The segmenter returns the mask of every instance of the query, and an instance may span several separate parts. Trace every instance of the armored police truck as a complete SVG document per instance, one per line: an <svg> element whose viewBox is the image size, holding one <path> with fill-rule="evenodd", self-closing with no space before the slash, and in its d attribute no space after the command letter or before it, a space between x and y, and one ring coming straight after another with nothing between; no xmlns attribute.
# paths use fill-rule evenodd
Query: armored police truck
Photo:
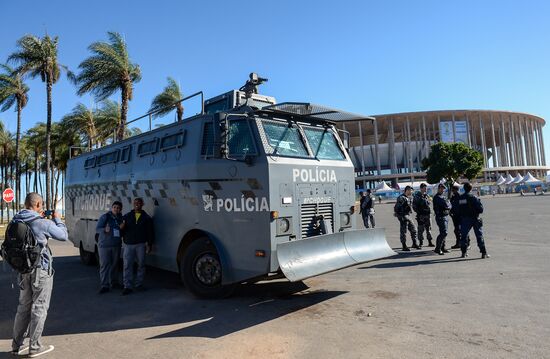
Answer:
<svg viewBox="0 0 550 359"><path fill-rule="evenodd" d="M386 241L383 229L355 230L354 204L355 200L353 164L333 124L338 121L364 121L367 117L306 103L276 103L274 98L257 94L256 89L242 88L202 102L202 112L192 117L103 147L71 159L68 164L66 184L66 220L70 239L79 250L82 261L89 264L94 260L97 250L94 235L98 217L110 209L112 201L119 200L129 210L135 197L144 198L144 209L153 216L155 235L153 249L146 259L148 265L179 273L185 286L194 294L203 297L217 297L227 295L236 284L283 276L293 282L360 263L393 255Z"/></svg>

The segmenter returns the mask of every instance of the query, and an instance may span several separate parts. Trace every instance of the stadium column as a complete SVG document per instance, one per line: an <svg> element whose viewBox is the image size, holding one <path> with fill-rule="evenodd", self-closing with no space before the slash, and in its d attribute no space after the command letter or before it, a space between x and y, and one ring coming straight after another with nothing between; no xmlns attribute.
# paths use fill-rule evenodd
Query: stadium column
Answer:
<svg viewBox="0 0 550 359"><path fill-rule="evenodd" d="M502 118L502 114L499 114L500 130L500 141L501 141L500 145L503 161L505 166L509 166L510 163L509 160L507 148L506 137L506 132L503 119Z"/></svg>
<svg viewBox="0 0 550 359"><path fill-rule="evenodd" d="M430 148L427 135L426 128L425 116L423 114L422 118L423 138L423 146L422 144L423 150L423 155L424 157L428 157Z"/></svg>
<svg viewBox="0 0 550 359"><path fill-rule="evenodd" d="M361 176L363 177L363 189L365 189L365 186L366 182L364 178L365 174L365 162L364 147L362 131L362 127L361 125L362 121L358 121L358 127L360 143L361 151L361 168L362 172Z"/></svg>
<svg viewBox="0 0 550 359"><path fill-rule="evenodd" d="M539 141L537 134L535 121L531 121L530 123L533 136L533 143L535 147L535 149L536 157L535 157L537 166L540 166L542 162L541 157Z"/></svg>
<svg viewBox="0 0 550 359"><path fill-rule="evenodd" d="M381 174L381 168L380 157L379 148L378 129L378 120L375 118L373 122L374 128L375 151L376 161L377 173L379 177Z"/></svg>
<svg viewBox="0 0 550 359"><path fill-rule="evenodd" d="M453 142L456 142L456 133L455 118L455 114L453 111L452 116L452 124L453 138Z"/></svg>
<svg viewBox="0 0 550 359"><path fill-rule="evenodd" d="M538 129L540 141L540 145L542 156L542 166L546 166L546 160L545 156L544 143L542 129L542 125L540 122L538 125Z"/></svg>
<svg viewBox="0 0 550 359"><path fill-rule="evenodd" d="M409 172L411 173L414 171L413 164L412 148L411 139L410 122L408 116L406 118L407 144L408 154L408 162Z"/></svg>
<svg viewBox="0 0 550 359"><path fill-rule="evenodd" d="M499 165L497 158L496 143L495 133L494 122L493 113L491 113L490 116L491 127L492 139L492 157L493 167L498 167Z"/></svg>
<svg viewBox="0 0 550 359"><path fill-rule="evenodd" d="M488 159L486 143L485 136L484 128L482 120L481 113L479 113L479 117L480 135L481 145L484 163L484 167L486 168L490 167L488 165ZM486 182L487 180L487 172L484 172L484 178Z"/></svg>
<svg viewBox="0 0 550 359"><path fill-rule="evenodd" d="M514 120L511 114L510 117L510 121L509 125L510 129L510 149L513 156L512 159L512 166L519 166L518 159L518 150L516 144L516 136L514 130Z"/></svg>
<svg viewBox="0 0 550 359"><path fill-rule="evenodd" d="M394 124L393 118L390 118L389 125L388 133L389 141L389 158L388 156L390 163L390 173L395 174L397 168L395 150L394 146L395 146Z"/></svg>
<svg viewBox="0 0 550 359"><path fill-rule="evenodd" d="M528 140L527 138L525 129L524 128L523 119L520 115L518 124L520 128L520 132L522 148L522 152L524 157L524 166L529 166L530 164L529 148L528 144Z"/></svg>

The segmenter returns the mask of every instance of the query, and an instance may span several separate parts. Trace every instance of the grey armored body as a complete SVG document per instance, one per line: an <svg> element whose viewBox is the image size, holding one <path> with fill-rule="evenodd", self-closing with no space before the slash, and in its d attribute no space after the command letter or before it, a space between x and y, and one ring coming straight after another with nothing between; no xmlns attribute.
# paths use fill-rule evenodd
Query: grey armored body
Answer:
<svg viewBox="0 0 550 359"><path fill-rule="evenodd" d="M241 91L233 91L204 102L202 113L180 122L165 126L82 155L69 161L66 186L67 220L71 241L79 248L84 262L91 262L96 249L93 237L97 218L117 199L127 207L134 197L142 197L146 203L144 209L153 217L155 236L154 250L146 257L149 265L180 273L183 282L190 291L200 296L211 297L226 295L234 283L257 280L279 273L294 281L394 254L385 241L384 229L354 230L354 180L353 165L335 129L333 121L364 121L366 117L304 103L276 103L273 98L256 94L250 86Z"/></svg>

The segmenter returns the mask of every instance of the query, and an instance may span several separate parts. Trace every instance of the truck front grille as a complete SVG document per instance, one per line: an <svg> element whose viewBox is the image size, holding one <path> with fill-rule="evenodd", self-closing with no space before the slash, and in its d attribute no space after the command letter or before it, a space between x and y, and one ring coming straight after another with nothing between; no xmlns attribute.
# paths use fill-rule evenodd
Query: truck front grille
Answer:
<svg viewBox="0 0 550 359"><path fill-rule="evenodd" d="M333 214L333 203L317 203L313 204L301 204L301 239L306 238L323 234L321 227L318 222L315 218L321 215L323 216L325 220L329 220L332 231L334 231Z"/></svg>

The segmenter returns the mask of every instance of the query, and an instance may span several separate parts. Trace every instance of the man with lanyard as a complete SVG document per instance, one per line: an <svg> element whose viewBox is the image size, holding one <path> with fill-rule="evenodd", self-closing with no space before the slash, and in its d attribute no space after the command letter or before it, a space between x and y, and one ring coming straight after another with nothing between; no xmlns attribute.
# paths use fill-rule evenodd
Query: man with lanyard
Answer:
<svg viewBox="0 0 550 359"><path fill-rule="evenodd" d="M41 338L48 310L53 286L53 257L48 246L48 239L51 238L62 241L68 241L67 227L61 221L58 213L52 212L52 219L46 219L43 210L43 199L37 192L28 193L25 199L25 208L15 215L11 221L25 221L31 229L37 242L41 248L40 262L38 267L28 273L20 275L20 288L19 303L13 329L12 354L19 355L25 350L22 346L26 335L29 337L29 348L28 357L33 358L55 350L53 345L42 345Z"/></svg>
<svg viewBox="0 0 550 359"><path fill-rule="evenodd" d="M449 200L444 196L445 186L441 182L438 186L437 194L434 196L433 203L433 207L435 215L435 219L439 230L439 234L436 240L436 247L434 252L440 255L444 255L444 254L449 252L445 247L445 240L448 233L448 218L451 208L451 204Z"/></svg>
<svg viewBox="0 0 550 359"><path fill-rule="evenodd" d="M101 294L108 292L113 287L121 286L118 283L117 266L120 255L121 241L121 226L123 219L121 212L122 210L122 203L118 201L114 201L112 205L111 211L104 214L99 218L96 228L96 240L98 246L100 265L100 282L101 288L99 292Z"/></svg>
<svg viewBox="0 0 550 359"><path fill-rule="evenodd" d="M142 198L135 198L133 203L134 209L125 215L121 227L124 231L123 236L123 258L124 266L123 277L124 287L122 295L126 295L132 293L134 288L138 290L143 290L143 281L145 273L145 254L151 251L154 238L153 222L151 217L143 210L144 203ZM134 278L133 267L134 261L137 261L138 266L136 279L134 284Z"/></svg>
<svg viewBox="0 0 550 359"><path fill-rule="evenodd" d="M360 205L360 212L365 227L370 229L369 222L370 220L371 227L375 229L374 208L374 199L369 188L366 192L360 192L361 196Z"/></svg>

